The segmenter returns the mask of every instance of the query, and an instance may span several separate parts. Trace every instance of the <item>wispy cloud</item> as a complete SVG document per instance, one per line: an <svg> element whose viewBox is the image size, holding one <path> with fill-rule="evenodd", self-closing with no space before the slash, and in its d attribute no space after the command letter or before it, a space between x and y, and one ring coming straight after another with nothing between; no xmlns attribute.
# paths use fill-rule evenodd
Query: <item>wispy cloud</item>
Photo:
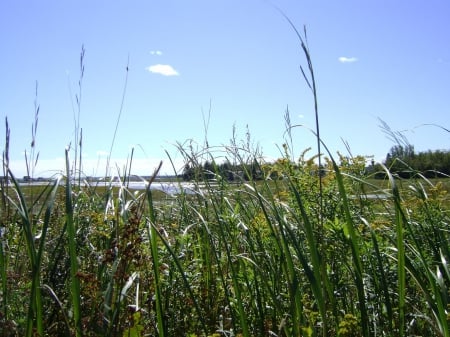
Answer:
<svg viewBox="0 0 450 337"><path fill-rule="evenodd" d="M152 65L146 68L149 72L162 75L165 76L177 76L179 75L178 71L174 69L171 65L157 64L156 65Z"/></svg>
<svg viewBox="0 0 450 337"><path fill-rule="evenodd" d="M154 50L150 51L150 54L153 55L161 56L163 54L162 51L158 50Z"/></svg>
<svg viewBox="0 0 450 337"><path fill-rule="evenodd" d="M343 56L338 58L339 62L344 63L353 63L358 61L358 58L354 57L345 57Z"/></svg>

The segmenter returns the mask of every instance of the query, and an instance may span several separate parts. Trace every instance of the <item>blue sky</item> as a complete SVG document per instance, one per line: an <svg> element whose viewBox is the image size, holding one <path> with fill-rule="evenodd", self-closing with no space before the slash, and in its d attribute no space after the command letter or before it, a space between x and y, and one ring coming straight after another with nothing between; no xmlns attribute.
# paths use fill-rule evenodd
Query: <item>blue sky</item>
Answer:
<svg viewBox="0 0 450 337"><path fill-rule="evenodd" d="M7 117L11 131L10 144L10 162L16 176L25 175L24 151L30 152L34 111L36 80L38 84L37 101L40 107L35 149L40 153L34 176L49 176L64 169L64 151L75 141L75 118L78 114L75 97L79 96L80 56L82 44L85 49L79 124L83 131L83 170L86 175L103 175L119 114L127 76L126 92L110 162L121 167L133 147L135 158L133 174L150 175L160 159L164 161L163 172L171 172L165 151L178 163L182 159L173 144L191 139L202 145L205 136L204 117L209 115L208 134L209 145L228 145L235 125L238 140L245 138L247 124L254 141L268 158L279 158L284 131L284 112L289 107L292 124L302 124L292 132L296 154L316 143L308 128L314 128L313 98L299 70L307 65L298 40L288 22L266 0L84 1L20 1L5 0L0 3L0 34L2 45L0 68L0 119ZM420 125L432 123L449 128L450 96L450 2L446 0L376 0L317 1L281 0L273 1L301 31L306 26L318 90L321 136L332 151L346 152L343 140L349 144L354 155L373 155L376 160L382 160L393 144L380 129L378 119L384 120L394 130L401 130L417 151L449 148L450 134L439 128ZM0 137L3 150L6 130L2 127Z"/></svg>

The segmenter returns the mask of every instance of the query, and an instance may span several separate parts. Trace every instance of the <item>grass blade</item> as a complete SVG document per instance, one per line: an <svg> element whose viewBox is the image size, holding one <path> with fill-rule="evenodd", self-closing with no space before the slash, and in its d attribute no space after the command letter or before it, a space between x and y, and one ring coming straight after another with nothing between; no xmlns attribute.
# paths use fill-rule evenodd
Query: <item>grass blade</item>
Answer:
<svg viewBox="0 0 450 337"><path fill-rule="evenodd" d="M66 217L69 253L70 261L70 291L72 302L72 308L74 321L75 337L81 337L82 333L81 327L81 323L80 284L79 279L77 275L78 271L78 263L76 237L76 232L74 218L74 210L73 206L70 169L68 149L65 153L66 163L66 181L65 190L66 212Z"/></svg>

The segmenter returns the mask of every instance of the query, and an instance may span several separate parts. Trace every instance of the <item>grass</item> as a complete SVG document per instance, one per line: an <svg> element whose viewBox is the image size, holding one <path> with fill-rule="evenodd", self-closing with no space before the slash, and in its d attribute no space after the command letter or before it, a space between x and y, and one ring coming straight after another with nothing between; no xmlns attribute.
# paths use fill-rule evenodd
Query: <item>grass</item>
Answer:
<svg viewBox="0 0 450 337"><path fill-rule="evenodd" d="M1 256L2 296L2 334L16 336L31 334L58 335L142 336L146 335L225 336L297 336L448 335L447 314L449 272L447 262L449 257L447 196L442 188L446 181L427 181L422 179L378 182L348 173L357 163L343 164L329 161L322 183L323 206L318 205L319 188L316 163L308 160L296 162L284 160L278 164L285 179L231 183L216 175L215 179L195 181L201 188L196 195L181 194L174 198L165 198L152 191L131 191L126 188L126 177L122 177L123 184L120 188L105 187L94 189L84 185L72 187L68 182L36 187L33 202L22 193L29 194L32 188L12 184L5 199L12 211L2 218L3 235ZM387 198L376 200L354 197L372 192L374 185L386 193ZM244 151L240 156L241 160L252 153ZM319 231L319 215L324 227Z"/></svg>
<svg viewBox="0 0 450 337"><path fill-rule="evenodd" d="M448 263L450 256L448 180L428 180L417 172L412 180L396 179L385 167L387 180L376 180L364 174L365 158L339 155L336 160L329 151L326 157L320 152L327 149L319 137L317 95L311 58L303 37L296 31L308 63L308 75L303 73L314 95L318 146L316 155L305 150L299 157L291 151L296 127L291 125L286 114L287 141L279 160L272 164L263 163L258 149L253 149L248 138L241 143L234 138L229 145L221 148L180 146L179 151L189 166L197 168L193 183L198 186L196 195L182 194L170 198L149 188L158 175L158 167L149 180L147 190L135 191L128 189L133 155L120 176L120 186L84 184L81 169L81 131L77 121L75 134L80 134L74 164L66 151L66 171L46 186L20 186L8 167L9 129L3 156L4 168L11 180L2 182L0 248L0 336L286 336L449 336L448 317L450 273ZM241 164L256 163L265 180L240 180L232 182L223 178L217 169L217 157ZM37 103L28 168L31 173L38 162L36 138L39 107ZM80 116L81 80L74 116ZM212 163L210 173L199 170L206 159ZM81 75L83 71L84 48L81 59Z"/></svg>

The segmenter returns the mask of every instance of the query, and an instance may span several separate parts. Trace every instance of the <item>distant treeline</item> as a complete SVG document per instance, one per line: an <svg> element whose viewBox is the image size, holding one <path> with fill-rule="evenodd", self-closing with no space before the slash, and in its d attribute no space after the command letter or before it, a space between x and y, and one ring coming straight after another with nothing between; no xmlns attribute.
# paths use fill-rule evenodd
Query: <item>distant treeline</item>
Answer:
<svg viewBox="0 0 450 337"><path fill-rule="evenodd" d="M260 180L264 176L259 163L254 159L250 164L233 164L227 161L219 164L209 161L204 162L202 165L194 165L186 164L184 168L182 176L185 181L204 179L213 179L218 177L218 176L229 181L239 181Z"/></svg>
<svg viewBox="0 0 450 337"><path fill-rule="evenodd" d="M383 164L394 174L402 178L411 178L419 173L428 178L443 177L450 176L450 151L446 150L438 150L415 153L413 145L396 145L390 149ZM283 162L287 159L279 159L274 163L261 163L256 160L251 161L247 164L234 164L228 161L219 164L213 161L207 161L202 164L191 165L186 163L181 177L186 181L201 179L213 179L219 177L228 181L241 181L258 180L266 178L277 179L281 179L284 175L281 168ZM368 175L381 179L386 177L385 171L381 165L373 162L363 170ZM327 170L320 170L318 167L311 170L311 174L316 174L320 173L326 175ZM353 160L353 165L359 165L363 157L357 157L361 160ZM341 161L346 158L341 156ZM295 167L300 164L294 164Z"/></svg>
<svg viewBox="0 0 450 337"><path fill-rule="evenodd" d="M392 172L403 178L409 178L419 173L423 174L427 178L441 177L450 176L450 150L431 150L415 153L413 145L396 145L390 149L390 151L387 155L384 163L390 170Z"/></svg>

